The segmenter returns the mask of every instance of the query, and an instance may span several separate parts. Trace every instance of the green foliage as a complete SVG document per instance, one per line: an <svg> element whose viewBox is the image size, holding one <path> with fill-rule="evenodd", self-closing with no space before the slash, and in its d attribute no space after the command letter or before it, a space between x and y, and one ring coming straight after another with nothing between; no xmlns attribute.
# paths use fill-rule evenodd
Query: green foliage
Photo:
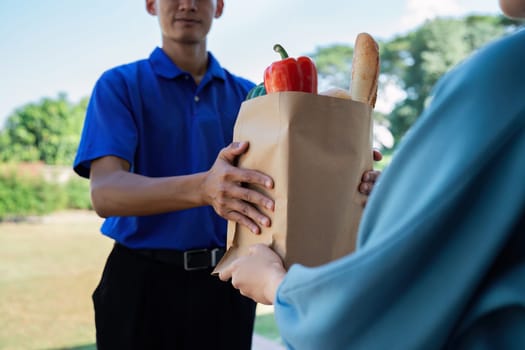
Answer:
<svg viewBox="0 0 525 350"><path fill-rule="evenodd" d="M440 77L467 57L475 50L515 28L520 23L498 16L470 16L462 19L448 18L439 18L425 23L420 27L405 35L397 36L383 46L381 53L382 64L381 69L383 74L389 76L390 81L395 81L407 94L406 99L398 103L390 114L391 130L396 140L399 141L408 129L415 121L422 112L435 84Z"/></svg>
<svg viewBox="0 0 525 350"><path fill-rule="evenodd" d="M19 219L27 216L47 214L65 206L66 198L63 191L60 191L57 184L47 183L36 177L28 176L23 176L14 172L5 172L0 175L0 220L11 219Z"/></svg>
<svg viewBox="0 0 525 350"><path fill-rule="evenodd" d="M46 181L39 176L22 174L11 168L0 170L0 221L11 220L21 220L29 216L37 216L51 213L58 210L69 209L92 209L91 202L89 196L89 185L88 181L78 178L74 178L63 184Z"/></svg>
<svg viewBox="0 0 525 350"><path fill-rule="evenodd" d="M438 18L427 22L414 30L386 41L378 41L381 59L381 70L380 83L378 95L383 95L385 85L393 84L405 92L407 97L397 103L388 117L388 124L385 120L379 121L384 125L388 125L396 141L400 140L405 133L422 112L435 84L440 77L468 56L474 51L487 43L517 28L522 23L499 16L470 16L463 18ZM318 68L320 85L323 89L328 86L348 87L351 74L351 60L353 53L353 47L338 44L331 46L319 48L311 56L315 61Z"/></svg>
<svg viewBox="0 0 525 350"><path fill-rule="evenodd" d="M42 161L48 164L72 164L78 144L88 99L84 99L77 104L69 102L65 94L60 94L57 99L43 98L39 103L30 103L18 109L8 118L5 126L0 132L0 161Z"/></svg>
<svg viewBox="0 0 525 350"><path fill-rule="evenodd" d="M319 89L321 91L330 87L335 87L348 88L350 83L350 72L351 62L353 55L353 48L345 45L334 45L332 46L318 48L316 52L309 55L315 61L319 76Z"/></svg>
<svg viewBox="0 0 525 350"><path fill-rule="evenodd" d="M67 205L66 205L68 209L93 209L90 197L89 181L82 178L76 177L69 180L65 185L64 191L67 195Z"/></svg>
<svg viewBox="0 0 525 350"><path fill-rule="evenodd" d="M258 315L256 318L254 326L254 333L264 336L266 338L275 342L280 342L281 340L280 334L273 313Z"/></svg>
<svg viewBox="0 0 525 350"><path fill-rule="evenodd" d="M384 93L384 86L393 84L406 92L406 97L397 103L387 117L374 110L374 120L390 129L398 142L421 113L437 80L444 74L481 46L514 30L522 23L499 16L470 16L463 18L440 18L427 22L414 30L386 41L379 41L381 60L381 69L379 97ZM84 99L76 104L70 102L65 94L60 94L56 99L44 98L36 103L30 103L18 109L8 118L4 127L0 132L0 162L40 162L51 165L71 165L77 149L88 100ZM7 217L44 214L57 209L70 208L91 208L87 180L75 179L65 184L47 183L39 179L0 172L0 220ZM337 44L318 48L311 56L316 62L319 74L320 90L330 87L348 88L351 75L351 62L353 55L353 46Z"/></svg>

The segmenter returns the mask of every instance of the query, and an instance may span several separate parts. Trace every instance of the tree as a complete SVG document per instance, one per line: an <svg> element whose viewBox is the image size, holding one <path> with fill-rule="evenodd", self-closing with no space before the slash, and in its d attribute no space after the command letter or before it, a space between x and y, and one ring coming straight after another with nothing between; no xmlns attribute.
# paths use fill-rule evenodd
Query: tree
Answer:
<svg viewBox="0 0 525 350"><path fill-rule="evenodd" d="M399 141L408 129L415 121L423 110L433 87L441 76L463 60L474 51L489 42L516 28L521 23L501 16L470 16L463 18L438 18L427 22L410 32L395 37L387 41L379 41L381 61L380 92L379 97L384 93L384 87L392 84L398 87L406 93L406 97L397 103L388 116L388 125L396 141ZM319 48L311 56L315 61L318 69L320 85L324 88L328 86L348 87L351 74L351 60L353 53L353 47L342 45L335 45ZM385 124L385 116L375 112L374 118Z"/></svg>
<svg viewBox="0 0 525 350"><path fill-rule="evenodd" d="M406 93L406 98L398 103L390 114L391 130L396 140L399 141L408 129L415 121L422 112L435 84L440 77L467 57L475 50L515 28L520 23L500 16L469 16L461 19L449 18L439 18L425 23L415 30L405 35L399 36L386 43L382 48L382 71L391 81L395 81Z"/></svg>
<svg viewBox="0 0 525 350"><path fill-rule="evenodd" d="M59 94L58 99L44 98L37 103L30 103L16 110L7 120L5 127L0 132L0 161L42 161L47 164L70 165L73 161L78 144L83 121L87 105L87 98L82 99L78 104L71 103L65 94Z"/></svg>
<svg viewBox="0 0 525 350"><path fill-rule="evenodd" d="M330 46L318 48L315 53L311 54L310 57L315 61L319 77L319 90L321 91L330 87L335 87L348 88L350 83L350 70L353 53L353 47L339 44Z"/></svg>
<svg viewBox="0 0 525 350"><path fill-rule="evenodd" d="M338 87L348 89L350 85L351 73L351 66L354 49L350 46L338 44L330 46L318 48L316 52L309 55L315 61L319 77L319 92L332 87ZM390 147L384 139L388 139L391 135L384 135L385 132L388 133L389 123L384 114L374 110L373 117L375 124L384 132L378 133L374 133L374 144L378 147Z"/></svg>

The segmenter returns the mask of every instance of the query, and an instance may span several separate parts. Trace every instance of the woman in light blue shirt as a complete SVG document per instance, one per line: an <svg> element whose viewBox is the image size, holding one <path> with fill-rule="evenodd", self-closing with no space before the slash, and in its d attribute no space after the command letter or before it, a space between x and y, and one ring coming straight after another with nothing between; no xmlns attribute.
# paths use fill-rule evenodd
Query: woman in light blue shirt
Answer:
<svg viewBox="0 0 525 350"><path fill-rule="evenodd" d="M219 277L229 280L246 295L261 303L275 304L275 317L284 343L291 349L525 349L525 29L484 47L442 78L435 88L432 102L405 138L388 169L384 172L369 200L360 229L358 247L355 253L323 266L312 268L295 265L285 272L280 258L267 247L260 245L252 247L250 256L241 258ZM525 0L500 0L500 7L508 17L525 18Z"/></svg>

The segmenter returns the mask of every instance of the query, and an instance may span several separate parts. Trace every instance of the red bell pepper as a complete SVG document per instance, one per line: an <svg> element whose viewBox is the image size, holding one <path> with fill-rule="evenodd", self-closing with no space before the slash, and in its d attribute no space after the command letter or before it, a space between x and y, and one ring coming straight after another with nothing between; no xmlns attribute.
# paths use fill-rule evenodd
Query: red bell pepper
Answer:
<svg viewBox="0 0 525 350"><path fill-rule="evenodd" d="M317 94L317 70L315 64L311 58L304 56L298 57L297 59L289 57L287 53L281 45L276 44L273 49L280 54L282 59L270 65L264 72L264 85L267 93L286 91L299 91Z"/></svg>

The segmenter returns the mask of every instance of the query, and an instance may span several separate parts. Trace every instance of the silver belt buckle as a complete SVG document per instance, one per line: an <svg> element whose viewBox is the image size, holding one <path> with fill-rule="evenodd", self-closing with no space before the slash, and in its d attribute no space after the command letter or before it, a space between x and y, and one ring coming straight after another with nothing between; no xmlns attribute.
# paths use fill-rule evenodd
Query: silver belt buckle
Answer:
<svg viewBox="0 0 525 350"><path fill-rule="evenodd" d="M217 265L218 261L221 258L218 258L218 255L221 250L220 248L215 248L211 250L211 267L215 267Z"/></svg>
<svg viewBox="0 0 525 350"><path fill-rule="evenodd" d="M190 266L189 261L189 257L194 254L196 254L207 253L208 249L198 249L194 250L186 251L184 253L184 269L187 271L191 271L205 269L209 267L210 266ZM213 258L213 253L212 255L212 260Z"/></svg>

